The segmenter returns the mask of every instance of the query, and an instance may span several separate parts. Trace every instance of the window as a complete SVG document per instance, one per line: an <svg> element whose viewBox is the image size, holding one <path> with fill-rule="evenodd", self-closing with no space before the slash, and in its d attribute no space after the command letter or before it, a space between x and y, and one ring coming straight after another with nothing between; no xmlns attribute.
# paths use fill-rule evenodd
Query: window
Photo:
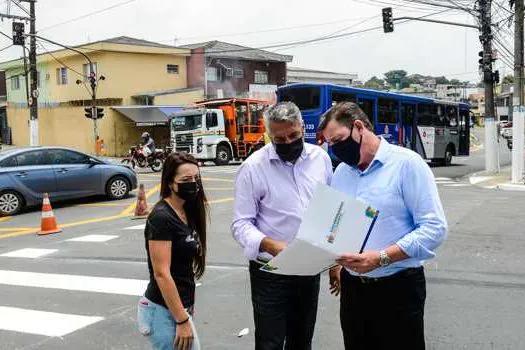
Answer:
<svg viewBox="0 0 525 350"><path fill-rule="evenodd" d="M168 64L167 67L167 73L170 74L179 74L179 66L174 64Z"/></svg>
<svg viewBox="0 0 525 350"><path fill-rule="evenodd" d="M244 70L241 68L235 68L233 71L233 78L238 79L243 79L244 77Z"/></svg>
<svg viewBox="0 0 525 350"><path fill-rule="evenodd" d="M83 64L83 70L84 82L88 81L88 79L90 76L91 72L90 65L88 64ZM93 67L93 71L95 74L95 78L98 74L98 71L97 64L95 61L92 65Z"/></svg>
<svg viewBox="0 0 525 350"><path fill-rule="evenodd" d="M337 91L333 91L332 94L332 105L333 105L340 102L356 102L356 97L354 94L346 92Z"/></svg>
<svg viewBox="0 0 525 350"><path fill-rule="evenodd" d="M382 99L380 98L378 102L378 123L387 124L397 124L397 101L388 99Z"/></svg>
<svg viewBox="0 0 525 350"><path fill-rule="evenodd" d="M67 68L65 67L60 67L62 68L57 68L56 72L57 76L57 85L65 85L68 83Z"/></svg>
<svg viewBox="0 0 525 350"><path fill-rule="evenodd" d="M206 127L208 128L217 127L218 125L218 120L217 113L215 112L210 112L206 114Z"/></svg>
<svg viewBox="0 0 525 350"><path fill-rule="evenodd" d="M446 106L445 111L445 121L447 125L448 126L453 127L457 127L458 125L458 108L455 106Z"/></svg>
<svg viewBox="0 0 525 350"><path fill-rule="evenodd" d="M254 73L254 83L257 84L268 84L268 72L266 71L255 70Z"/></svg>
<svg viewBox="0 0 525 350"><path fill-rule="evenodd" d="M11 77L11 90L19 90L20 88L20 76L16 75L18 76L15 76Z"/></svg>
<svg viewBox="0 0 525 350"><path fill-rule="evenodd" d="M11 167L16 167L18 164L15 156L13 156L8 158L7 158L0 162L0 167L4 168Z"/></svg>
<svg viewBox="0 0 525 350"><path fill-rule="evenodd" d="M316 109L320 107L320 95L321 93L320 88L289 88L291 89L280 90L280 100L292 102L296 104L300 110L309 110Z"/></svg>
<svg viewBox="0 0 525 350"><path fill-rule="evenodd" d="M37 87L40 87L41 85L41 74L38 70L37 72Z"/></svg>
<svg viewBox="0 0 525 350"><path fill-rule="evenodd" d="M219 72L218 68L214 67L207 67L207 80L210 81L218 81L219 79Z"/></svg>
<svg viewBox="0 0 525 350"><path fill-rule="evenodd" d="M16 161L19 166L29 166L48 165L52 163L49 161L48 152L40 150L38 151L34 151L26 152L16 155Z"/></svg>
<svg viewBox="0 0 525 350"><path fill-rule="evenodd" d="M403 126L412 126L415 114L415 105L403 104L401 110L401 114Z"/></svg>
<svg viewBox="0 0 525 350"><path fill-rule="evenodd" d="M51 150L50 153L52 164L58 164L62 165L69 164L89 164L90 160L88 156L80 153L64 150Z"/></svg>
<svg viewBox="0 0 525 350"><path fill-rule="evenodd" d="M418 107L418 124L422 126L433 126L433 119L438 116L437 115L437 105L429 104L419 104Z"/></svg>

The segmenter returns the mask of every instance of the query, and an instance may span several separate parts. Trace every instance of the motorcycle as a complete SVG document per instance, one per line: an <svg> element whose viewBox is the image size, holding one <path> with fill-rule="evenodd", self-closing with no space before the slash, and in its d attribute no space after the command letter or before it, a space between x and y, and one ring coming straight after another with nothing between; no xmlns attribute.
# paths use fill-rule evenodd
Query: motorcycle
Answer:
<svg viewBox="0 0 525 350"><path fill-rule="evenodd" d="M157 150L149 155L147 156L143 149L138 146L132 146L129 151L128 156L121 161L122 164L130 166L135 170L135 167L142 168L150 167L154 172L161 172L165 158L165 152Z"/></svg>

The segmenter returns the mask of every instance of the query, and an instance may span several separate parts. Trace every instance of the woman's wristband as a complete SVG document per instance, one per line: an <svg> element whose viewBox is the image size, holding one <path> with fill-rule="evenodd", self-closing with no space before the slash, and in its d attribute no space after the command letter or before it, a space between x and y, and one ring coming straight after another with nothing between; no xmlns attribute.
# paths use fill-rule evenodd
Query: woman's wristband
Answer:
<svg viewBox="0 0 525 350"><path fill-rule="evenodd" d="M181 325L186 323L190 320L190 316L188 315L186 319L182 321L176 321L177 326L178 325Z"/></svg>

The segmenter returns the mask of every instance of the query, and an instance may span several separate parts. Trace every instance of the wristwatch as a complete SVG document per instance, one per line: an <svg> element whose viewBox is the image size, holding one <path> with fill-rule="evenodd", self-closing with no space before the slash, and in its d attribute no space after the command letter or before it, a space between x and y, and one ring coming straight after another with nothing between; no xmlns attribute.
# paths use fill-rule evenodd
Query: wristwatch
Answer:
<svg viewBox="0 0 525 350"><path fill-rule="evenodd" d="M391 258L388 255L385 250L381 250L379 253L380 257L379 264L382 268L383 267L390 265L392 262Z"/></svg>

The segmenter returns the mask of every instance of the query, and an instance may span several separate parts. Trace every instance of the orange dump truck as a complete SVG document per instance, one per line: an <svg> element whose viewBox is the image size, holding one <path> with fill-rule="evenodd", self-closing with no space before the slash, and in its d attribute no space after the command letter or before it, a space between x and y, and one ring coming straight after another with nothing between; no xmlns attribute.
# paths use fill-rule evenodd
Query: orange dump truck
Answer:
<svg viewBox="0 0 525 350"><path fill-rule="evenodd" d="M184 151L189 153L199 160L204 161L213 161L218 165L225 165L234 160L242 160L247 158L250 154L264 145L264 132L263 111L269 104L264 101L250 99L230 98L201 101L196 103L195 107L183 110L171 115L170 126L172 149L176 151Z"/></svg>

